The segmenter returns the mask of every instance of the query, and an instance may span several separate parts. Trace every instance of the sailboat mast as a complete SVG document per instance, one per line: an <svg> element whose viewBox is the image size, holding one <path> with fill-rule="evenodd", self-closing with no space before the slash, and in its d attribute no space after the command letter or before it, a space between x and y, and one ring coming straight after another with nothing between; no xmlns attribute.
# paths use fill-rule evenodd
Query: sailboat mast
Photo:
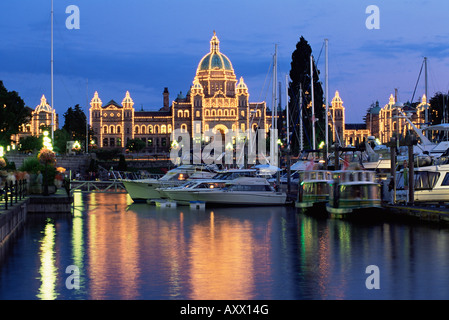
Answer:
<svg viewBox="0 0 449 320"><path fill-rule="evenodd" d="M277 154L277 135L278 137L277 130L277 81L277 44L275 44L275 53L273 57L273 73L272 96L272 125L271 127L272 133L270 137L270 157L272 165L277 165L277 158L276 160Z"/></svg>
<svg viewBox="0 0 449 320"><path fill-rule="evenodd" d="M289 117L288 100L288 74L286 74L285 79L285 89L286 107L286 122L287 128L286 126L287 138L287 148L290 148L290 134L289 125L290 125L289 121Z"/></svg>
<svg viewBox="0 0 449 320"><path fill-rule="evenodd" d="M315 118L314 99L314 94L313 75L313 57L311 54L310 59L310 64L311 84L311 89L312 109L312 132L313 146L313 150L317 149L316 148L315 128Z"/></svg>
<svg viewBox="0 0 449 320"><path fill-rule="evenodd" d="M54 13L53 6L53 0L51 2L51 105L52 109L51 116L51 134L52 144L54 141L54 93L53 89L54 85L54 79L53 72L54 74L53 66L54 62L53 53L53 17Z"/></svg>
<svg viewBox="0 0 449 320"><path fill-rule="evenodd" d="M329 109L328 102L328 91L329 93L328 87L329 89L328 80L328 39L325 39L325 113L325 142L326 148L325 159L329 158L328 157L329 147L328 116ZM327 164L327 159L326 162Z"/></svg>
<svg viewBox="0 0 449 320"><path fill-rule="evenodd" d="M304 148L303 133L303 112L302 89L302 85L300 82L300 89L299 94L300 100L300 104L299 109L300 107L299 113L300 111L300 152L302 152Z"/></svg>
<svg viewBox="0 0 449 320"><path fill-rule="evenodd" d="M428 99L428 94L427 90L428 86L427 71L427 57L424 57L425 71L425 91L426 99ZM425 118L425 120L427 124L429 120L428 109L428 105L427 101L429 100L426 100Z"/></svg>

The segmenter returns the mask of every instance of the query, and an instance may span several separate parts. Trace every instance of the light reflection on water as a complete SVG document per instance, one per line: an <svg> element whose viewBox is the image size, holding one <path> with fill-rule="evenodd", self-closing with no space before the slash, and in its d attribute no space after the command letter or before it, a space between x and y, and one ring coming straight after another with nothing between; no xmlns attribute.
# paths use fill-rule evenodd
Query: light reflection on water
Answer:
<svg viewBox="0 0 449 320"><path fill-rule="evenodd" d="M76 194L73 217L31 217L21 234L9 244L0 261L0 299L238 299L242 300L261 299L449 299L448 275L449 253L449 229L398 223L381 223L365 224L340 220L320 219L296 213L294 208L285 207L253 208L209 208L198 210L187 207L159 208L146 204L134 204L126 194ZM377 265L380 270L380 290L368 290L364 284L368 275L364 272L368 265ZM80 288L71 290L66 287L66 268L71 265L79 267Z"/></svg>

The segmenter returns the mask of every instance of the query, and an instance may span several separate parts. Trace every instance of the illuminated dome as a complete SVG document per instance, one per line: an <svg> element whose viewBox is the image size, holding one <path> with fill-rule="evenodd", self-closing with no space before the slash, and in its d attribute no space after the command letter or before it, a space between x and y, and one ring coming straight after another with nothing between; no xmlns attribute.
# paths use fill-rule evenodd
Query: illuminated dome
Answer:
<svg viewBox="0 0 449 320"><path fill-rule="evenodd" d="M219 41L217 37L215 31L210 43L210 52L202 58L198 66L198 71L208 70L221 69L227 70L229 71L233 71L232 65L229 59L225 55L220 52L219 47Z"/></svg>
<svg viewBox="0 0 449 320"><path fill-rule="evenodd" d="M34 112L36 113L40 113L42 111L49 113L53 112L53 110L51 106L47 103L47 100L43 94L41 98L41 103L36 107Z"/></svg>
<svg viewBox="0 0 449 320"><path fill-rule="evenodd" d="M213 38L210 41L210 52L203 57L199 63L194 81L201 85L203 92L206 97L212 97L216 95L223 95L229 97L235 96L235 93L237 81L231 62L225 55L220 52L219 41L214 30ZM199 90L200 88L199 87L194 89Z"/></svg>

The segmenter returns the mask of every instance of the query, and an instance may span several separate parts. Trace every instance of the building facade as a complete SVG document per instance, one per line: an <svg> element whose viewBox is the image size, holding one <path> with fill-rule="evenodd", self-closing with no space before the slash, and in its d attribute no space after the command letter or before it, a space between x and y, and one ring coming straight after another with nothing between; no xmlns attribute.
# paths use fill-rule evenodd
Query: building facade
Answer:
<svg viewBox="0 0 449 320"><path fill-rule="evenodd" d="M36 106L34 110L30 110L31 116L30 121L21 125L19 129L19 133L13 136L12 139L13 143L17 145L20 144L20 139L25 138L29 136L34 136L38 137L42 135L44 130L52 130L52 121L53 123L53 130L57 130L59 126L58 116L55 111L48 103L45 95L42 95L40 103Z"/></svg>
<svg viewBox="0 0 449 320"><path fill-rule="evenodd" d="M406 132L413 129L406 118L408 118L417 128L421 128L425 120L425 110L430 107L427 102L427 97L423 95L420 103L415 107L399 104L397 102L397 98L391 93L388 103L381 107L377 101L367 112L364 123L345 123L345 107L338 91L337 90L333 99L332 99L328 114L330 139L334 142L338 142L341 146L354 146L366 141L371 136L378 138L381 143L385 144L389 142L393 136L405 136Z"/></svg>
<svg viewBox="0 0 449 320"><path fill-rule="evenodd" d="M145 142L146 151L156 153L169 151L174 129L204 137L208 131L212 133L244 132L248 129L263 129L268 130L271 123L271 117L267 110L265 102L249 102L249 95L248 88L242 76L238 81L230 59L220 51L220 42L215 33L210 41L210 51L200 60L193 82L185 96L181 93L170 103L168 87L163 90L163 106L157 111L139 111L134 109L134 103L128 91L121 104L111 101L103 105L97 91L90 104L90 124L94 132L97 145L101 148L124 148L130 139L139 139Z"/></svg>

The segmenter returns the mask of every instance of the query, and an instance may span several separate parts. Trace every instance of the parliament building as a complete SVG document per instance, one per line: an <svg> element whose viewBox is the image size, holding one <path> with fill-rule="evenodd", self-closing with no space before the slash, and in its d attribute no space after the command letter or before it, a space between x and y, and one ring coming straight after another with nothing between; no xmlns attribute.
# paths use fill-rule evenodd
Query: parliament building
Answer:
<svg viewBox="0 0 449 320"><path fill-rule="evenodd" d="M268 131L271 121L271 112L267 112L266 102L249 102L249 95L248 88L241 76L238 81L231 62L227 56L221 53L219 40L215 33L210 41L210 51L200 60L193 82L185 96L181 92L171 103L168 88L163 90L163 106L157 111L139 111L134 108L134 104L131 94L127 91L123 100L120 104L112 100L106 103L102 102L97 91L90 103L90 124L94 132L95 142L99 148L123 148L130 139L139 139L145 142L147 152L156 153L169 151L172 134L175 129L204 137L204 133L208 131L226 133L230 130L244 132L248 129L264 129Z"/></svg>

